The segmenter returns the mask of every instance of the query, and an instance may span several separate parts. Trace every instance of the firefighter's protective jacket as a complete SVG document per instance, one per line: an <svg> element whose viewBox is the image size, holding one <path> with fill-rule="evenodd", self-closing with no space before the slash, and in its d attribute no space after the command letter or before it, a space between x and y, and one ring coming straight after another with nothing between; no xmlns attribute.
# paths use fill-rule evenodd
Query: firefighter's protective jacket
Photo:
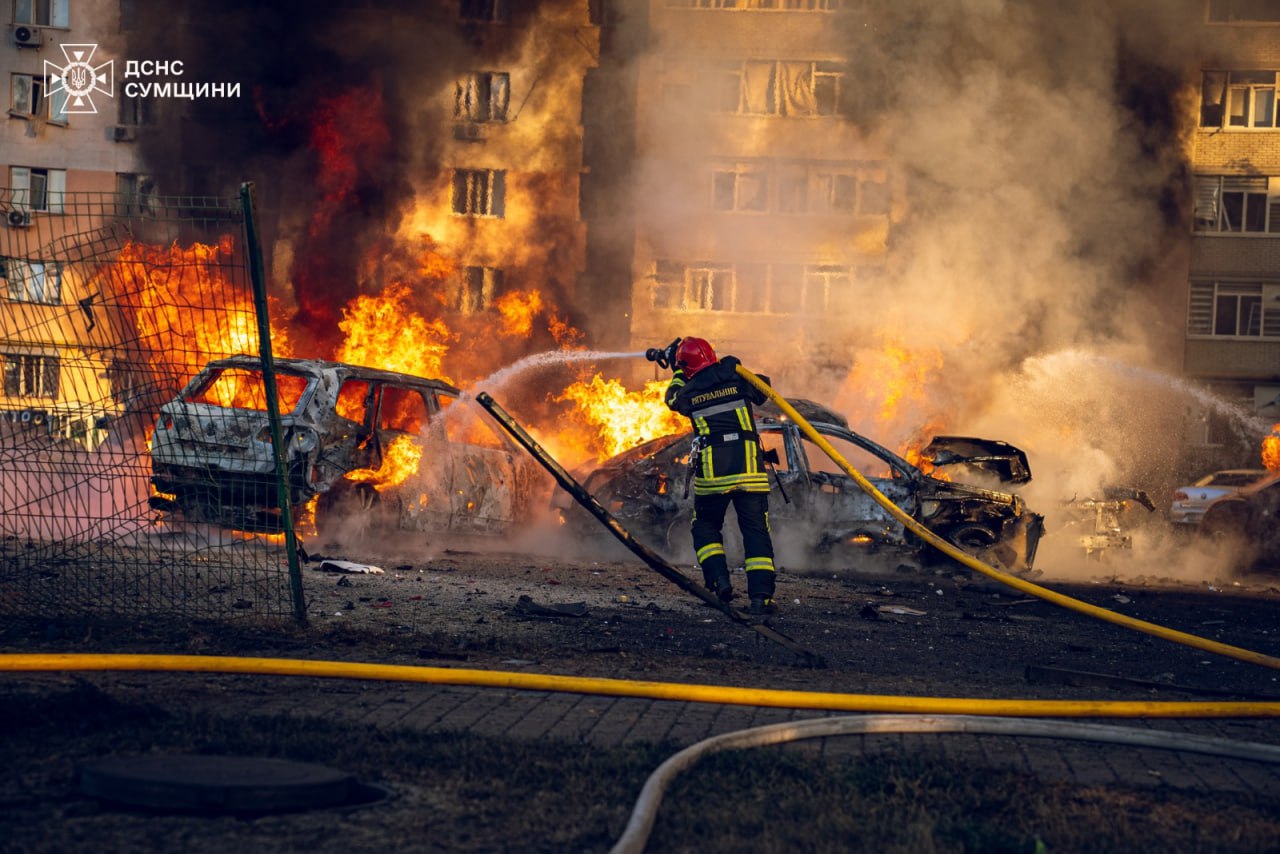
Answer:
<svg viewBox="0 0 1280 854"><path fill-rule="evenodd" d="M718 494L736 490L755 492L770 492L770 486L751 405L764 403L766 395L741 378L734 368L740 361L731 355L687 378L678 369L665 393L665 400L669 408L690 418L695 434L694 446L697 457L693 484L696 495ZM760 376L764 382L769 383L768 377Z"/></svg>

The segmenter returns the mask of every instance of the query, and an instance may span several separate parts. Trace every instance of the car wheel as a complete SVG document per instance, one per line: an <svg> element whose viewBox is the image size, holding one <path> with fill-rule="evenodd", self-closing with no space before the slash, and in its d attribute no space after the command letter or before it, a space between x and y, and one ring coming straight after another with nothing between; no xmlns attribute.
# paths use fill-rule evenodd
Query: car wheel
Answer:
<svg viewBox="0 0 1280 854"><path fill-rule="evenodd" d="M1198 529L1198 536L1216 570L1229 574L1251 568L1259 558L1256 543L1252 542L1248 534L1248 515L1246 509L1228 503L1222 506L1213 508L1203 516Z"/></svg>
<svg viewBox="0 0 1280 854"><path fill-rule="evenodd" d="M316 509L316 529L321 540L345 544L357 544L366 543L396 527L397 513L393 502L385 500L379 492L368 483L351 483L335 487L321 496Z"/></svg>

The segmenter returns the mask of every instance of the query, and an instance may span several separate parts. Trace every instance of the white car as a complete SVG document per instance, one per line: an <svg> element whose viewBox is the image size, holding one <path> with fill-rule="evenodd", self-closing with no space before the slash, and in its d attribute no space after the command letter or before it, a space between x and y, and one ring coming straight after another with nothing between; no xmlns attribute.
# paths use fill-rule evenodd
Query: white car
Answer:
<svg viewBox="0 0 1280 854"><path fill-rule="evenodd" d="M1199 479L1193 485L1180 487L1173 493L1169 516L1170 521L1175 524L1194 526L1198 525L1210 503L1221 497L1235 492L1269 474L1266 469L1232 469L1214 472Z"/></svg>

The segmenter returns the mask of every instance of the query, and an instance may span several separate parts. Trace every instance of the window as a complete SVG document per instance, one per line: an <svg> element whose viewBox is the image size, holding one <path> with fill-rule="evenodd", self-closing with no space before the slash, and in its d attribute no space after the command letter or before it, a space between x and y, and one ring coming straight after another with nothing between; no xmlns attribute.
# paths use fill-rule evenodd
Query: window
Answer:
<svg viewBox="0 0 1280 854"><path fill-rule="evenodd" d="M7 397L34 397L55 399L58 395L59 371L59 359L55 356L47 356L17 353L2 353L0 359L3 364L4 392Z"/></svg>
<svg viewBox="0 0 1280 854"><path fill-rule="evenodd" d="M841 294L849 292L853 285L853 269L840 265L810 265L775 263L738 264L699 262L685 263L664 259L656 261L651 286L651 305L657 309L692 311L729 311L737 313L820 314L838 306Z"/></svg>
<svg viewBox="0 0 1280 854"><path fill-rule="evenodd" d="M25 261L13 258L0 258L0 277L7 281L7 295L10 300L58 305L61 304L61 266L54 262Z"/></svg>
<svg viewBox="0 0 1280 854"><path fill-rule="evenodd" d="M117 97L118 115L118 124L122 126L137 127L150 125L154 122L153 111L153 99L149 97L125 94L123 86Z"/></svg>
<svg viewBox="0 0 1280 854"><path fill-rule="evenodd" d="M460 283L450 307L454 311L463 314L475 314L492 307L495 296L502 292L503 278L503 271L497 268L480 266L466 266L463 271Z"/></svg>
<svg viewBox="0 0 1280 854"><path fill-rule="evenodd" d="M426 402L421 392L409 388L387 385L382 387L379 424L379 429L415 434L420 432L427 424L428 419Z"/></svg>
<svg viewBox="0 0 1280 854"><path fill-rule="evenodd" d="M1208 22L1215 23L1280 22L1280 4L1273 0L1209 0L1207 12Z"/></svg>
<svg viewBox="0 0 1280 854"><path fill-rule="evenodd" d="M670 261L658 261L655 266L654 282L651 292L651 300L654 308L679 310L734 311L735 278L733 265L710 262L696 262L688 265Z"/></svg>
<svg viewBox="0 0 1280 854"><path fill-rule="evenodd" d="M745 165L738 165L730 169L715 170L712 174L712 193L711 206L714 211L747 211L764 212L769 208L767 174L762 168Z"/></svg>
<svg viewBox="0 0 1280 854"><path fill-rule="evenodd" d="M117 173L117 209L120 216L154 215L157 210L157 203L154 179L148 175L133 173Z"/></svg>
<svg viewBox="0 0 1280 854"><path fill-rule="evenodd" d="M1280 233L1280 177L1228 176L1197 176L1195 182L1194 231L1201 232Z"/></svg>
<svg viewBox="0 0 1280 854"><path fill-rule="evenodd" d="M507 22L509 18L508 0L460 0L459 15L464 20L498 22Z"/></svg>
<svg viewBox="0 0 1280 854"><path fill-rule="evenodd" d="M1275 129L1277 125L1277 71L1204 71L1202 79L1201 127L1244 129Z"/></svg>
<svg viewBox="0 0 1280 854"><path fill-rule="evenodd" d="M832 301L833 295L849 289L851 282L850 271L846 267L830 265L809 265L804 270L803 284L795 310L800 313L815 314L826 312L833 305Z"/></svg>
<svg viewBox="0 0 1280 854"><path fill-rule="evenodd" d="M60 89L50 96L46 78L27 74L11 74L11 113L28 117L46 119L52 122L65 124L67 120L66 108L67 104L67 94L65 89Z"/></svg>
<svg viewBox="0 0 1280 854"><path fill-rule="evenodd" d="M69 26L69 0L15 0L14 9L14 23L59 27L65 28Z"/></svg>
<svg viewBox="0 0 1280 854"><path fill-rule="evenodd" d="M505 209L505 170L480 170L458 169L454 172L452 210L457 215L504 217Z"/></svg>
<svg viewBox="0 0 1280 854"><path fill-rule="evenodd" d="M22 210L62 213L66 186L66 170L49 169L13 166L10 171L11 203Z"/></svg>
<svg viewBox="0 0 1280 854"><path fill-rule="evenodd" d="M455 119L474 122L506 122L509 100L509 74L499 72L476 72L467 75L455 83Z"/></svg>
<svg viewBox="0 0 1280 854"><path fill-rule="evenodd" d="M844 73L841 65L833 62L748 61L725 67L712 73L711 107L716 111L750 115L794 116L811 117L836 115L844 112L842 87Z"/></svg>
<svg viewBox="0 0 1280 854"><path fill-rule="evenodd" d="M851 174L831 173L817 173L816 178L817 191L815 211L823 213L841 213L852 214L856 211L857 189L857 178Z"/></svg>
<svg viewBox="0 0 1280 854"><path fill-rule="evenodd" d="M1280 338L1280 283L1216 282L1193 282L1190 287L1188 318L1188 334L1224 337L1249 337Z"/></svg>

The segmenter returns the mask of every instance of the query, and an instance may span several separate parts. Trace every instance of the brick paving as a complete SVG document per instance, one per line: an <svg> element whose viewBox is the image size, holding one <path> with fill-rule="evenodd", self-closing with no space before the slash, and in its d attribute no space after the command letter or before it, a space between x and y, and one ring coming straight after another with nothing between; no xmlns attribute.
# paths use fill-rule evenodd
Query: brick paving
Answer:
<svg viewBox="0 0 1280 854"><path fill-rule="evenodd" d="M721 733L778 723L824 717L823 711L699 703L454 685L355 683L324 679L292 678L286 692L271 677L186 674L132 674L124 681L116 674L84 673L77 676L122 699L141 700L177 693L189 706L217 714L277 714L344 719L367 726L408 728L432 732L469 732L490 737L546 740L610 747L633 743L666 743L676 750ZM979 766L1026 772L1046 782L1072 782L1082 786L1164 786L1184 791L1252 793L1267 797L1280 796L1280 765L1197 753L1043 737L945 733L880 733L806 740L762 749L785 749L840 759L874 760L877 756L923 754ZM1154 719L1117 721L1081 721L1280 745L1280 729L1272 719ZM0 690L35 690L69 684L70 676L51 674L0 674Z"/></svg>

